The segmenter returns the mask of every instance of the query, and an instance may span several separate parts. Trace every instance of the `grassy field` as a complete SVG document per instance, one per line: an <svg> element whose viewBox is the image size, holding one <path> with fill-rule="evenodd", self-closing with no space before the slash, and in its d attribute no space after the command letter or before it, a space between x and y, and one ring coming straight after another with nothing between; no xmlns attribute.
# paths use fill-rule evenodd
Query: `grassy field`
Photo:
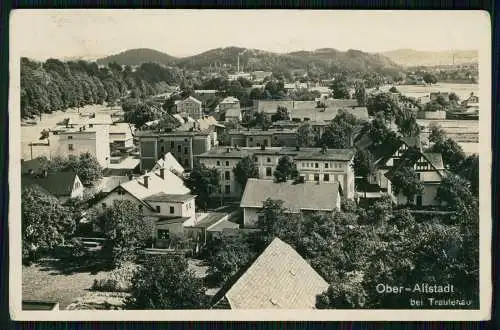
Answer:
<svg viewBox="0 0 500 330"><path fill-rule="evenodd" d="M94 280L104 278L109 273L103 271L97 272L93 272L89 270L84 270L72 272L61 272L57 266L56 260L46 259L30 266L23 266L22 271L22 300L29 300L57 301L60 305L60 309L64 309L76 299L89 293Z"/></svg>

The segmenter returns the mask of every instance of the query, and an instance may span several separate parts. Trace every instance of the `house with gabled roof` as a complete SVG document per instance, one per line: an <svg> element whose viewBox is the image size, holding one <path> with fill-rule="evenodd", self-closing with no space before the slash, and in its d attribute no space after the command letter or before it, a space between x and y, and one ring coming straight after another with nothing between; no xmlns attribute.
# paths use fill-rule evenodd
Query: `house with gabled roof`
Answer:
<svg viewBox="0 0 500 330"><path fill-rule="evenodd" d="M240 205L243 210L244 217L243 221L244 227L256 227L264 201L268 199L279 200L283 201L283 207L290 213L304 213L317 212L332 213L337 210L340 210L340 190L338 182L329 183L311 182L296 182L290 181L277 183L272 180L268 180L249 178L246 184Z"/></svg>
<svg viewBox="0 0 500 330"><path fill-rule="evenodd" d="M253 262L236 273L212 299L212 309L315 309L317 296L327 290L328 284L292 247L276 237Z"/></svg>
<svg viewBox="0 0 500 330"><path fill-rule="evenodd" d="M199 100L191 96L189 96L189 97L181 101L176 104L177 112L180 113L185 113L190 117L197 119L201 118L203 116L202 105L202 101Z"/></svg>
<svg viewBox="0 0 500 330"><path fill-rule="evenodd" d="M423 185L424 189L421 195L415 196L413 201L408 201L406 197L401 193L396 194L394 190L389 183L389 187L388 192L393 195L396 199L397 204L406 204L409 202L416 205L417 207L439 205L436 199L438 187L446 174L441 154L437 153L431 153L423 152L415 148L409 148L401 157L399 162L390 169L385 175L388 180L390 182L395 172L401 167L406 166L414 169Z"/></svg>
<svg viewBox="0 0 500 330"><path fill-rule="evenodd" d="M185 186L183 180L168 169L160 168L159 170L146 173L138 177L129 177L128 181L122 183L106 195L94 208L97 212L101 211L107 207L111 207L116 200L127 200L137 205L143 212L146 221L152 222L154 228L152 236L156 238L168 238L170 234L176 234L183 233L185 227L191 226L196 223L195 202L195 195L192 195L190 189Z"/></svg>
<svg viewBox="0 0 500 330"><path fill-rule="evenodd" d="M33 187L40 189L44 192L57 198L62 202L64 202L71 198L82 198L84 193L84 187L80 179L76 173L72 171L50 172L44 170L42 174L37 175L29 173L21 175L21 182L22 188Z"/></svg>

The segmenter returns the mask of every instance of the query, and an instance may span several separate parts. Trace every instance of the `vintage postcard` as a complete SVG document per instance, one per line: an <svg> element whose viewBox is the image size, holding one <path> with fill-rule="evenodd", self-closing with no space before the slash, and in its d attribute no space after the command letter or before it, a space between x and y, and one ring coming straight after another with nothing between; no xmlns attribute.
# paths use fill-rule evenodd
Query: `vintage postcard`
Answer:
<svg viewBox="0 0 500 330"><path fill-rule="evenodd" d="M141 10L15 10L10 16L10 212L10 311L14 320L489 320L492 292L491 263L491 37L489 13L476 11Z"/></svg>

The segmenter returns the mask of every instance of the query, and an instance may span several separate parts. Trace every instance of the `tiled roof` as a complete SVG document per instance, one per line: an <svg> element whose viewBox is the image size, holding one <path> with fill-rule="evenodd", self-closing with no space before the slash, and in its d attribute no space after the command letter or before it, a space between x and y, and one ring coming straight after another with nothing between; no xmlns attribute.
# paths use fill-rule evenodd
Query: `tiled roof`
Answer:
<svg viewBox="0 0 500 330"><path fill-rule="evenodd" d="M132 134L133 132L133 130L130 124L128 123L115 123L109 126L109 133L112 134L114 133L119 134L124 134L122 133L129 134L129 133Z"/></svg>
<svg viewBox="0 0 500 330"><path fill-rule="evenodd" d="M77 173L70 171L64 172L48 172L46 176L36 177L32 175L23 175L21 179L21 183L23 187L33 185L37 185L41 187L53 195L59 197L70 196L73 190L73 186L75 181L77 177Z"/></svg>
<svg viewBox="0 0 500 330"><path fill-rule="evenodd" d="M328 288L328 283L290 246L276 237L261 254L227 291L223 291L217 295L225 297L232 309L315 309L316 297Z"/></svg>
<svg viewBox="0 0 500 330"><path fill-rule="evenodd" d="M336 160L349 161L354 157L355 151L354 149L328 149L324 152L318 148L302 148L298 154L295 158L295 160Z"/></svg>
<svg viewBox="0 0 500 330"><path fill-rule="evenodd" d="M176 172L181 174L184 172L184 168L181 165L176 159L169 151L168 153L158 160L153 168L155 170L157 170L161 168L164 168L171 171L175 173Z"/></svg>
<svg viewBox="0 0 500 330"><path fill-rule="evenodd" d="M146 201L157 202L168 202L179 203L187 201L192 199L196 197L195 195L188 194L180 195L170 194L166 194L162 192L155 194L145 198L144 200Z"/></svg>
<svg viewBox="0 0 500 330"><path fill-rule="evenodd" d="M312 107L314 108L294 109L290 110L290 115L293 120L295 118L303 120L307 118L314 121L331 121L338 115L340 111L344 111L353 115L357 118L363 120L369 120L368 112L366 107L346 108L320 108Z"/></svg>
<svg viewBox="0 0 500 330"><path fill-rule="evenodd" d="M244 158L242 157L253 155L250 151L243 149L238 148L238 149L231 147L215 147L204 153L197 156L197 157L202 158Z"/></svg>
<svg viewBox="0 0 500 330"><path fill-rule="evenodd" d="M183 180L168 170L164 170L164 180L159 175L160 171L154 171L133 179L119 185L133 196L141 201L145 201L145 199L156 194L162 193L176 195L182 195L189 194L190 190L184 184ZM146 188L144 184L144 176L148 176L148 187Z"/></svg>
<svg viewBox="0 0 500 330"><path fill-rule="evenodd" d="M232 222L228 220L224 220L220 222L207 228L207 231L214 232L223 232L227 230L230 230L239 229L239 224Z"/></svg>
<svg viewBox="0 0 500 330"><path fill-rule="evenodd" d="M221 104L228 103L232 104L233 103L238 103L240 102L237 98L229 96L230 97L227 97L220 102Z"/></svg>
<svg viewBox="0 0 500 330"><path fill-rule="evenodd" d="M202 102L192 96L189 96L189 97L185 99L178 103L182 103L185 102L189 100L189 101L193 101L201 105L202 103Z"/></svg>
<svg viewBox="0 0 500 330"><path fill-rule="evenodd" d="M252 129L248 130L232 130L227 133L230 135L234 135L255 136L260 136L276 134L294 134L296 133L296 129L270 129L266 130L256 129Z"/></svg>
<svg viewBox="0 0 500 330"><path fill-rule="evenodd" d="M39 157L34 159L21 162L21 169L23 174L28 173L32 170L34 171L40 168L40 167L48 162L49 161L40 157Z"/></svg>
<svg viewBox="0 0 500 330"><path fill-rule="evenodd" d="M247 182L240 205L242 208L246 207L261 208L265 200L269 198L276 200L282 200L284 203L284 207L288 209L292 212L297 212L301 210L325 210L330 211L336 208L339 189L338 183L320 183L312 182L296 183L290 182L276 183L271 180L263 180L250 178Z"/></svg>
<svg viewBox="0 0 500 330"><path fill-rule="evenodd" d="M227 213L219 212L212 212L208 214L193 226L193 227L200 228L207 228L215 224L219 221L226 217L228 215Z"/></svg>
<svg viewBox="0 0 500 330"><path fill-rule="evenodd" d="M178 223L183 223L191 219L192 218L186 217L158 217L158 219L156 222L157 225L165 224Z"/></svg>

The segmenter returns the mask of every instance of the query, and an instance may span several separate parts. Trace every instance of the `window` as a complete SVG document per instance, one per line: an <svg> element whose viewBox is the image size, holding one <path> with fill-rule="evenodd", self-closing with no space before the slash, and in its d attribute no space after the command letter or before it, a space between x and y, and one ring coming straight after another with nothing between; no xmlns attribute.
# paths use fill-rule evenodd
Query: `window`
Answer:
<svg viewBox="0 0 500 330"><path fill-rule="evenodd" d="M184 147L184 154L188 154L188 148L186 147Z"/></svg>
<svg viewBox="0 0 500 330"><path fill-rule="evenodd" d="M324 174L324 181L330 181L329 176L329 174Z"/></svg>
<svg viewBox="0 0 500 330"><path fill-rule="evenodd" d="M73 144L68 144L68 149L69 151L73 151L74 149Z"/></svg>
<svg viewBox="0 0 500 330"><path fill-rule="evenodd" d="M416 173L419 181L420 179L421 181L421 173Z"/></svg>
<svg viewBox="0 0 500 330"><path fill-rule="evenodd" d="M230 192L230 185L225 185L225 194L229 194Z"/></svg>
<svg viewBox="0 0 500 330"><path fill-rule="evenodd" d="M189 166L189 162L188 159L184 159L184 166L187 167Z"/></svg>
<svg viewBox="0 0 500 330"><path fill-rule="evenodd" d="M174 149L174 141L171 141L170 148L173 149Z"/></svg>
<svg viewBox="0 0 500 330"><path fill-rule="evenodd" d="M249 141L251 141L252 143L253 139L252 136L251 138L250 136Z"/></svg>
<svg viewBox="0 0 500 330"><path fill-rule="evenodd" d="M89 124L89 128L93 128L93 124Z"/></svg>
<svg viewBox="0 0 500 330"><path fill-rule="evenodd" d="M266 170L266 176L272 176L272 169L271 167L267 167Z"/></svg>
<svg viewBox="0 0 500 330"><path fill-rule="evenodd" d="M314 181L319 182L319 174L314 174Z"/></svg>
<svg viewBox="0 0 500 330"><path fill-rule="evenodd" d="M156 212L160 213L160 206L156 206Z"/></svg>
<svg viewBox="0 0 500 330"><path fill-rule="evenodd" d="M179 144L177 148L178 153L181 153L181 147Z"/></svg>
<svg viewBox="0 0 500 330"><path fill-rule="evenodd" d="M174 206L170 206L169 208L170 214L174 214L175 210L174 211Z"/></svg>
<svg viewBox="0 0 500 330"><path fill-rule="evenodd" d="M330 164L326 163L324 165L325 169L328 169L329 165Z"/></svg>
<svg viewBox="0 0 500 330"><path fill-rule="evenodd" d="M225 180L230 180L230 172L229 171L225 171Z"/></svg>
<svg viewBox="0 0 500 330"><path fill-rule="evenodd" d="M218 166L220 166L220 161L217 161L216 164Z"/></svg>
<svg viewBox="0 0 500 330"><path fill-rule="evenodd" d="M319 166L319 164L317 163L315 163L315 168L318 168Z"/></svg>
<svg viewBox="0 0 500 330"><path fill-rule="evenodd" d="M105 208L106 208L106 203L102 203L102 207Z"/></svg>
<svg viewBox="0 0 500 330"><path fill-rule="evenodd" d="M226 161L225 164L225 166L229 166L229 161Z"/></svg>
<svg viewBox="0 0 500 330"><path fill-rule="evenodd" d="M271 163L271 159L269 156L267 159L267 163Z"/></svg>
<svg viewBox="0 0 500 330"><path fill-rule="evenodd" d="M184 139L184 142L188 142L188 139Z"/></svg>
<svg viewBox="0 0 500 330"><path fill-rule="evenodd" d="M73 138L73 136L68 136L68 140L72 140Z"/></svg>
<svg viewBox="0 0 500 330"><path fill-rule="evenodd" d="M158 239L166 240L169 239L169 230L167 229L158 229L157 234Z"/></svg>
<svg viewBox="0 0 500 330"><path fill-rule="evenodd" d="M164 153L165 152L165 148L166 147L162 146L160 148L161 153Z"/></svg>

